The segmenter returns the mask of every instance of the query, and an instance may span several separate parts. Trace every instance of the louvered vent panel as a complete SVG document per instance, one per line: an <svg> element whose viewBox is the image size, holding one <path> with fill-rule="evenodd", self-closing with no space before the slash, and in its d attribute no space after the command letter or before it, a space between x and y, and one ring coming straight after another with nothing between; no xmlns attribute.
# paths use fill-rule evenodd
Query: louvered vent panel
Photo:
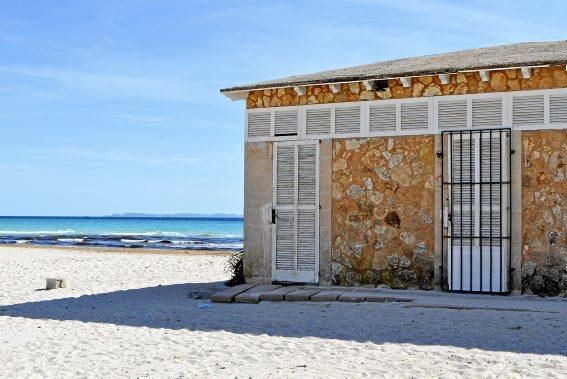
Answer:
<svg viewBox="0 0 567 379"><path fill-rule="evenodd" d="M276 270L294 270L294 231L295 227L294 222L294 210L280 210L277 211L276 236Z"/></svg>
<svg viewBox="0 0 567 379"><path fill-rule="evenodd" d="M474 140L466 138L458 138L453 141L452 152L452 182L454 183L451 188L453 201L453 216L451 225L452 229L451 234L456 237L460 236L464 237L462 242L459 238L453 238L453 243L458 246L461 242L468 243L469 241L466 237L474 236L475 217L474 208L475 199L474 192L474 185L468 183L475 182L475 155ZM465 184L457 184L464 182Z"/></svg>
<svg viewBox="0 0 567 379"><path fill-rule="evenodd" d="M567 123L567 95L550 95L550 123Z"/></svg>
<svg viewBox="0 0 567 379"><path fill-rule="evenodd" d="M248 122L247 129L248 137L270 137L271 116L270 112L255 112L248 114Z"/></svg>
<svg viewBox="0 0 567 379"><path fill-rule="evenodd" d="M331 109L326 108L324 109L308 109L306 112L306 135L325 135L331 133Z"/></svg>
<svg viewBox="0 0 567 379"><path fill-rule="evenodd" d="M401 130L411 130L428 129L428 102L421 102L419 103L401 103Z"/></svg>
<svg viewBox="0 0 567 379"><path fill-rule="evenodd" d="M275 112L275 135L278 136L293 135L297 135L299 118L297 110L280 110Z"/></svg>
<svg viewBox="0 0 567 379"><path fill-rule="evenodd" d="M502 125L502 98L498 98L494 99L472 99L472 124L473 128L492 127L498 127Z"/></svg>
<svg viewBox="0 0 567 379"><path fill-rule="evenodd" d="M513 96L513 126L544 124L544 95L534 95L532 96Z"/></svg>
<svg viewBox="0 0 567 379"><path fill-rule="evenodd" d="M388 131L396 131L396 105L374 105L370 106L369 115L369 124L371 132Z"/></svg>
<svg viewBox="0 0 567 379"><path fill-rule="evenodd" d="M335 110L335 133L340 134L353 134L360 133L360 106L354 107L337 107Z"/></svg>
<svg viewBox="0 0 567 379"><path fill-rule="evenodd" d="M482 245L487 246L489 245L496 246L500 244L500 240L496 239L490 240L490 237L497 237L501 236L500 207L502 200L501 184L485 184L488 183L498 183L506 177L504 169L502 165L502 145L500 139L500 132L492 137L483 135L480 144L480 177L483 184L480 190L481 217L480 226L481 236L486 237L481 242Z"/></svg>
<svg viewBox="0 0 567 379"><path fill-rule="evenodd" d="M440 129L467 128L467 100L459 100L457 101L438 101L438 125Z"/></svg>
<svg viewBox="0 0 567 379"><path fill-rule="evenodd" d="M316 145L300 145L298 148L298 205L315 205L316 201Z"/></svg>
<svg viewBox="0 0 567 379"><path fill-rule="evenodd" d="M277 151L276 194L277 205L293 205L294 203L295 183L294 185L295 177L294 173L295 171L295 146L278 146Z"/></svg>
<svg viewBox="0 0 567 379"><path fill-rule="evenodd" d="M299 209L298 212L297 235L297 269L301 271L315 271L316 240L316 211L313 209Z"/></svg>

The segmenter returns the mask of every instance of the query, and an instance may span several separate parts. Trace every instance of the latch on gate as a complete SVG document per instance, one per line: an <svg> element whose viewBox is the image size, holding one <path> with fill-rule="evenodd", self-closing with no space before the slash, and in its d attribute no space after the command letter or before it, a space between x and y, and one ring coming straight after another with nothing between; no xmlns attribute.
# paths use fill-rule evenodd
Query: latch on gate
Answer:
<svg viewBox="0 0 567 379"><path fill-rule="evenodd" d="M276 214L276 210L272 208L272 218L271 223L274 224L276 223L277 216Z"/></svg>

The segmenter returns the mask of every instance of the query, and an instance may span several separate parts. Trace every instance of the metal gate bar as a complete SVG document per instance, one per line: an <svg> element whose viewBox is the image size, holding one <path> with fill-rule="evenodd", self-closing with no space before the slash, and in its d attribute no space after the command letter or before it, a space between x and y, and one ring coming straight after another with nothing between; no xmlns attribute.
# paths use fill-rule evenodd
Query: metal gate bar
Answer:
<svg viewBox="0 0 567 379"><path fill-rule="evenodd" d="M449 275L445 273L445 254L443 254L441 270L443 277L443 283L447 285L445 289L453 292L506 294L510 292L511 228L511 167L510 128L498 129L443 131L441 156L444 161L448 155L447 168L449 181L445 179L445 160L442 166L442 214L444 215L445 205L445 196L448 195L450 207L447 219L450 225L445 226L443 216L442 221L443 238L451 259ZM473 290L473 257L477 241L479 253L479 290ZM469 290L464 290L464 267L463 252L468 238L469 254ZM483 275L485 242L489 242L489 289L485 290ZM495 242L499 244L498 259L499 273L498 288L493 288L494 258L493 246ZM460 278L458 291L454 289L455 262L454 245L459 247ZM468 175L463 175L464 145L463 141L468 138ZM483 216L483 198L488 195L488 234ZM468 196L468 229L465 224L463 206L466 200L463 195ZM459 211L458 226L458 234L454 230L453 220L456 209ZM495 197L498 197L498 220L493 219ZM483 139L488 135L488 156L484 156ZM459 178L454 177L455 159L458 154ZM504 251L506 247L508 260L506 271L504 269ZM495 154L499 155L499 167L494 167L493 162L497 156ZM497 138L498 143L496 153L492 142ZM459 195L459 204L455 207L455 194ZM459 144L457 153L454 148L457 136ZM502 283L505 271L508 283ZM444 153L446 142L448 146L448 154ZM505 165L507 165L507 178L505 178ZM490 171L486 179L486 168ZM468 195L463 193L465 185ZM488 185L488 194L484 193ZM502 190L506 190L506 199ZM493 186L498 186L498 193ZM506 220L507 228L503 227ZM477 147L475 141L479 141Z"/></svg>

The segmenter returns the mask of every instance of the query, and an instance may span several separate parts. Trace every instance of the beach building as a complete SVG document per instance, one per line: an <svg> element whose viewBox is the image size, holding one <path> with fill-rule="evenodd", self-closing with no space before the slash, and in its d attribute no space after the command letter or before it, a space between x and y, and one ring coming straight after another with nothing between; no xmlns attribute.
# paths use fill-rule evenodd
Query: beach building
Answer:
<svg viewBox="0 0 567 379"><path fill-rule="evenodd" d="M249 282L293 282L353 286L382 284L395 288L443 289L449 291L505 294L524 292L556 294L567 288L567 41L516 44L394 60L232 87L220 90L231 100L245 100L245 169L244 250L245 276Z"/></svg>

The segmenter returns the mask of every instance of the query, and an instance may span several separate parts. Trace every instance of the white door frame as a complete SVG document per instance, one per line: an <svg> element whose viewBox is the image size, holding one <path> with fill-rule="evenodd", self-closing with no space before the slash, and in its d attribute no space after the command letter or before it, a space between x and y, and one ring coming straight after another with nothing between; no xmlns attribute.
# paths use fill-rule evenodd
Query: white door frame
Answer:
<svg viewBox="0 0 567 379"><path fill-rule="evenodd" d="M282 270L277 270L276 265L277 219L272 231L272 280L283 282L311 283L316 284L319 282L319 216L320 204L319 200L320 162L320 151L319 140L309 140L305 141L282 141L274 143L273 164L273 207L276 213L279 208L294 210L294 252L293 265L294 269L292 271ZM314 272L297 270L297 237L298 209L315 209L315 247ZM298 148L296 148L301 145L313 145L316 147L315 170L315 205L298 205ZM277 162L278 146L295 146L294 193L294 205L288 205L278 206L277 201Z"/></svg>

